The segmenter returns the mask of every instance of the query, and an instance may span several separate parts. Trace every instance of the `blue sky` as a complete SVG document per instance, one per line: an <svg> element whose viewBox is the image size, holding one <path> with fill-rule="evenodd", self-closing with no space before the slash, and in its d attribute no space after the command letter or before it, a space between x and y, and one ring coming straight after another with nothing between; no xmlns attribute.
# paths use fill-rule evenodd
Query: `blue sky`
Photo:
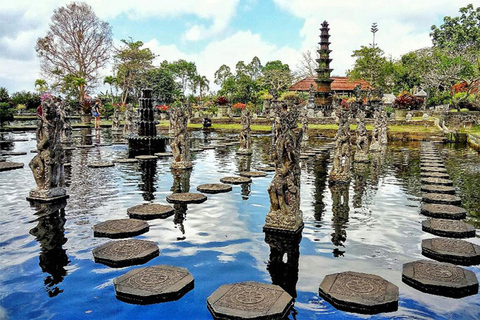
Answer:
<svg viewBox="0 0 480 320"><path fill-rule="evenodd" d="M342 75L353 66L352 51L371 42L370 25L376 21L380 27L375 40L388 57L398 58L404 53L432 45L429 35L431 24L441 25L444 15L457 16L459 8L471 3L476 7L480 6L480 0L471 1L457 0L398 0L394 1L372 0L355 1L351 0L193 0L119 0L106 2L101 0L87 0L97 15L112 26L114 41L118 45L121 40L129 37L142 41L159 56L156 61L184 59L195 62L200 73L210 79L214 91L213 74L223 63L233 68L240 59L248 63L256 55L264 63L277 59L289 64L293 71L299 67L302 53L308 50L314 51L317 47L320 24L326 19L330 24L333 75ZM11 93L21 90L33 90L35 79L42 78L39 62L34 50L36 39L45 35L54 9L70 2L63 0L38 0L0 1L0 86L6 87ZM106 75L113 73L109 65L101 74Z"/></svg>

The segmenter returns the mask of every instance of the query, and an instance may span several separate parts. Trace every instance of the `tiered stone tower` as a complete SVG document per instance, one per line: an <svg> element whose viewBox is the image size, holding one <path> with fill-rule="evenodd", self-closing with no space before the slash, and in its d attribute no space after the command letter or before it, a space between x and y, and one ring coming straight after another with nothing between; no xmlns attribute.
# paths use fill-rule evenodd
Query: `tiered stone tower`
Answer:
<svg viewBox="0 0 480 320"><path fill-rule="evenodd" d="M139 100L139 107L137 111L139 115L139 119L136 126L137 130L136 134L128 138L129 142L129 156L132 157L138 155L151 155L157 152L164 152L167 138L163 136L157 136L156 123L155 125L152 93L152 89L147 88L142 90L142 96Z"/></svg>
<svg viewBox="0 0 480 320"><path fill-rule="evenodd" d="M329 58L331 51L329 48L330 43L329 40L330 36L329 33L329 29L327 21L324 21L321 26L320 42L319 43L320 47L317 51L320 57L316 59L318 66L318 68L314 70L317 72L317 77L315 81L317 85L317 89L315 93L315 108L318 110L330 110L332 107L332 98L331 83L334 81L331 78L331 72L334 70L330 68L330 62L333 60Z"/></svg>

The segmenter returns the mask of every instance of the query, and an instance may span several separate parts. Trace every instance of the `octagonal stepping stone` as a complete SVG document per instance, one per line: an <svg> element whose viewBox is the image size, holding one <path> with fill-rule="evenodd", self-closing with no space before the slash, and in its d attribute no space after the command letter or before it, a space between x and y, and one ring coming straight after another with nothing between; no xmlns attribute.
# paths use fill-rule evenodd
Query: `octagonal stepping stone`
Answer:
<svg viewBox="0 0 480 320"><path fill-rule="evenodd" d="M160 219L164 219L173 215L175 211L174 212L174 208L168 205L157 204L153 204L149 203L150 204L144 204L135 206L127 209L127 213L130 218L143 220Z"/></svg>
<svg viewBox="0 0 480 320"><path fill-rule="evenodd" d="M426 193L422 195L422 201L428 203L446 204L455 205L460 205L461 203L461 198L457 196L449 194L430 193Z"/></svg>
<svg viewBox="0 0 480 320"><path fill-rule="evenodd" d="M204 194L198 193L175 193L170 195L166 198L167 202L177 204L188 204L195 203L197 204L205 202L207 198Z"/></svg>
<svg viewBox="0 0 480 320"><path fill-rule="evenodd" d="M0 153L2 154L0 155L7 156L18 156L27 155L27 152L22 152L8 151L4 151Z"/></svg>
<svg viewBox="0 0 480 320"><path fill-rule="evenodd" d="M112 146L112 143L96 143L95 145L98 147L111 146Z"/></svg>
<svg viewBox="0 0 480 320"><path fill-rule="evenodd" d="M146 161L144 160L157 160L158 158L157 156L151 155L139 155L134 158L140 160Z"/></svg>
<svg viewBox="0 0 480 320"><path fill-rule="evenodd" d="M132 270L114 279L113 281L117 299L125 302L144 305L149 304L177 300L179 299L194 287L194 279L187 269L183 268L165 265L155 265L157 266L146 267Z"/></svg>
<svg viewBox="0 0 480 320"><path fill-rule="evenodd" d="M453 186L453 181L448 179L443 178L431 177L426 177L421 179L421 183L423 184L440 185Z"/></svg>
<svg viewBox="0 0 480 320"><path fill-rule="evenodd" d="M159 153L155 153L154 155L158 157L169 157L173 156L173 153L169 152L163 152Z"/></svg>
<svg viewBox="0 0 480 320"><path fill-rule="evenodd" d="M443 263L427 260L421 260L403 264L402 281L420 291L432 294L456 298L460 298L478 293L478 281L475 274L471 271L461 268L451 264Z"/></svg>
<svg viewBox="0 0 480 320"><path fill-rule="evenodd" d="M203 150L215 149L215 146L211 145L207 145L209 146L200 146L199 148Z"/></svg>
<svg viewBox="0 0 480 320"><path fill-rule="evenodd" d="M299 159L304 160L308 159L310 157L307 155L301 155L300 154Z"/></svg>
<svg viewBox="0 0 480 320"><path fill-rule="evenodd" d="M439 162L420 162L421 168L427 167L444 168L445 168L445 165L443 163Z"/></svg>
<svg viewBox="0 0 480 320"><path fill-rule="evenodd" d="M209 184L204 184L197 186L197 190L200 192L213 194L220 193L228 192L232 190L232 188L230 185L221 183L213 183Z"/></svg>
<svg viewBox="0 0 480 320"><path fill-rule="evenodd" d="M445 219L429 219L422 222L422 230L436 235L444 237L459 238L464 238L475 237L476 228L469 224L462 221Z"/></svg>
<svg viewBox="0 0 480 320"><path fill-rule="evenodd" d="M98 162L93 162L89 164L88 163L88 167L93 168L100 168L113 167L114 165L114 163L109 161L96 161Z"/></svg>
<svg viewBox="0 0 480 320"><path fill-rule="evenodd" d="M69 151L74 150L77 148L73 147L63 147L64 152L65 151Z"/></svg>
<svg viewBox="0 0 480 320"><path fill-rule="evenodd" d="M438 167L434 167L428 166L430 167L422 167L420 168L422 172L438 172L445 173L448 171L444 168Z"/></svg>
<svg viewBox="0 0 480 320"><path fill-rule="evenodd" d="M243 172L239 172L239 174L240 176L252 178L257 177L264 177L268 175L264 172L260 171L241 171Z"/></svg>
<svg viewBox="0 0 480 320"><path fill-rule="evenodd" d="M276 170L277 169L273 166L263 166L261 167L257 167L258 172L259 171L270 172L275 172Z"/></svg>
<svg viewBox="0 0 480 320"><path fill-rule="evenodd" d="M236 185L237 184L251 183L252 181L252 179L248 177L235 176L232 176L228 177L224 177L219 180L223 183L232 184Z"/></svg>
<svg viewBox="0 0 480 320"><path fill-rule="evenodd" d="M349 271L347 272L337 273L328 275L324 278L319 288L319 294L336 308L342 310L360 313L372 314L382 312L388 312L398 310L398 303L399 291L398 287L379 276L375 275Z"/></svg>
<svg viewBox="0 0 480 320"><path fill-rule="evenodd" d="M38 153L38 150L37 149L34 149L30 150L30 153Z"/></svg>
<svg viewBox="0 0 480 320"><path fill-rule="evenodd" d="M133 158L118 158L120 159L116 159L112 162L117 163L136 163L140 160Z"/></svg>
<svg viewBox="0 0 480 320"><path fill-rule="evenodd" d="M154 242L150 241L135 239L129 239L127 240L121 240L111 241L92 250L95 262L104 264L111 267L123 267L133 265L142 264L159 255L159 248Z"/></svg>
<svg viewBox="0 0 480 320"><path fill-rule="evenodd" d="M64 163L64 167L71 167L71 163Z"/></svg>
<svg viewBox="0 0 480 320"><path fill-rule="evenodd" d="M122 238L131 237L145 233L149 230L149 226L147 222L135 219L117 219L115 220L110 220L106 221L96 224L93 228L95 237Z"/></svg>
<svg viewBox="0 0 480 320"><path fill-rule="evenodd" d="M455 194L456 191L454 187L450 186L438 185L430 185L426 184L421 186L421 191L424 192L431 193L450 194Z"/></svg>
<svg viewBox="0 0 480 320"><path fill-rule="evenodd" d="M457 220L466 218L466 210L461 207L452 205L434 204L421 204L421 214L436 218L453 219Z"/></svg>
<svg viewBox="0 0 480 320"><path fill-rule="evenodd" d="M253 282L243 282L241 283L228 284L220 287L207 298L207 307L215 319L281 319L285 318L293 305L293 298L284 290L280 286Z"/></svg>
<svg viewBox="0 0 480 320"><path fill-rule="evenodd" d="M11 162L3 161L4 162L0 162L0 172L3 171L7 171L12 170L19 169L24 167L24 164L22 163Z"/></svg>
<svg viewBox="0 0 480 320"><path fill-rule="evenodd" d="M76 148L87 149L96 147L93 145L77 145Z"/></svg>
<svg viewBox="0 0 480 320"><path fill-rule="evenodd" d="M427 257L440 261L464 265L473 265L480 264L480 246L477 245L464 240L441 238L433 238L431 239L426 239L422 240L422 254Z"/></svg>
<svg viewBox="0 0 480 320"><path fill-rule="evenodd" d="M424 171L420 173L421 178L434 178L449 179L450 177L448 173L438 172L426 171Z"/></svg>
<svg viewBox="0 0 480 320"><path fill-rule="evenodd" d="M191 148L190 151L193 152L197 152L204 151L202 149L198 148Z"/></svg>

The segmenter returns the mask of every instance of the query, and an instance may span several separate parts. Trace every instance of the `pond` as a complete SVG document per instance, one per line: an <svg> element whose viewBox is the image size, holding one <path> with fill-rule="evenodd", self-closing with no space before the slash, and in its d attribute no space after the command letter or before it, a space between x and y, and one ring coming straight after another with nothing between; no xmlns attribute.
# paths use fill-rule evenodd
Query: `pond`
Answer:
<svg viewBox="0 0 480 320"><path fill-rule="evenodd" d="M112 268L94 262L91 250L110 239L93 237L93 226L104 220L127 218L128 207L150 202L166 204L165 198L175 189L195 191L199 184L219 182L221 177L235 174L241 168L255 168L268 162L271 136L255 136L253 157L235 156L236 146L206 150L193 154L194 167L190 174L174 178L169 168L171 158L162 158L153 163L118 164L110 168L89 168L86 164L98 160L113 160L128 155L127 146L118 144L66 151L72 167L65 170L69 197L64 216L38 215L25 199L35 184L28 164L33 155L30 151L35 148L34 133L7 133L4 139L27 139L6 146L15 151L26 151L28 155L9 157L11 161L24 162L25 168L0 173L0 202L3 208L0 219L0 319L212 319L205 302L207 297L223 284L250 280L278 284L295 297L295 305L288 319L354 319L370 317L337 310L318 296L318 286L327 274L351 270L379 275L400 287L399 311L374 315L373 319L397 318L434 319L480 319L480 294L460 299L447 298L423 293L404 284L401 279L402 264L424 258L421 253L421 240L433 237L421 230L420 199L420 165L419 143L390 144L386 152L375 157L370 164L352 167L352 180L348 187L329 187L327 175L331 166L330 156L314 157L301 162L301 206L305 224L300 245L290 244L288 260L270 247L262 230L269 207L268 187L273 175L254 179L250 185L233 186L233 192L209 195L205 203L188 205L187 212L178 212L164 219L149 220L150 231L136 238L154 241L160 247L160 255L143 265L165 264L187 268L195 279L195 288L177 301L141 306L118 301L115 297L113 279L139 266ZM480 223L480 158L478 153L466 147L439 145L440 152L444 155L446 166L465 207L472 213L467 220L478 227ZM193 147L218 142L216 133L193 132ZM109 144L111 137L109 130L104 129L99 136L88 136L88 131L73 131L78 138ZM328 142L320 139L311 139L312 146L319 146ZM466 267L480 278L480 267ZM480 245L479 237L468 240Z"/></svg>

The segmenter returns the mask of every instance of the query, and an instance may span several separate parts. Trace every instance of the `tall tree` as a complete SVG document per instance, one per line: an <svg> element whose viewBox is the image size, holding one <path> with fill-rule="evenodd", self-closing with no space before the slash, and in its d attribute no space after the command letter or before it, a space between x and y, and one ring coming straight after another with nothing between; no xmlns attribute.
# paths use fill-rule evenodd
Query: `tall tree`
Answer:
<svg viewBox="0 0 480 320"><path fill-rule="evenodd" d="M63 82L65 77L73 75L76 79L84 79L84 81L77 81L78 87L78 101L83 102L86 86L92 87L99 81L99 72L106 64L110 56L110 51L112 44L112 34L110 24L99 19L88 4L73 2L63 7L55 9L51 21L50 28L46 36L37 40L35 49L40 59L42 71L57 82Z"/></svg>
<svg viewBox="0 0 480 320"><path fill-rule="evenodd" d="M130 38L129 40L122 39L123 46L117 49L116 48L115 61L115 68L117 72L117 81L122 91L121 99L122 103L126 103L129 96L130 95L138 96L140 87L144 84L146 73L153 67L152 63L155 56L149 48L142 48L144 42L140 41L134 41Z"/></svg>
<svg viewBox="0 0 480 320"><path fill-rule="evenodd" d="M288 87L292 84L293 76L291 72L288 64L284 64L278 60L267 62L265 66L262 69L263 76L259 80L261 85L266 89L273 90L279 93L288 89Z"/></svg>
<svg viewBox="0 0 480 320"><path fill-rule="evenodd" d="M359 49L354 51L352 55L356 60L352 69L348 71L348 75L352 80L361 79L365 80L377 88L386 90L388 89L389 67L388 61L384 56L384 52L378 47L369 47L363 46Z"/></svg>
<svg viewBox="0 0 480 320"><path fill-rule="evenodd" d="M299 65L297 65L297 75L299 78L314 77L316 76L315 69L317 68L317 64L314 57L312 53L312 51L308 50L303 52L302 51L302 56L299 62Z"/></svg>
<svg viewBox="0 0 480 320"><path fill-rule="evenodd" d="M197 70L196 66L194 62L188 62L185 60L181 59L170 63L166 63L170 71L178 85L183 96L185 96L187 89L192 87L192 83L197 75Z"/></svg>
<svg viewBox="0 0 480 320"><path fill-rule="evenodd" d="M158 102L166 104L171 104L176 100L180 98L180 92L169 69L161 65L160 67L154 68L148 71L146 84L152 89L152 95Z"/></svg>
<svg viewBox="0 0 480 320"><path fill-rule="evenodd" d="M225 65L220 66L220 68L215 72L214 77L214 83L222 87L227 79L228 78L232 76L231 68L224 64Z"/></svg>

